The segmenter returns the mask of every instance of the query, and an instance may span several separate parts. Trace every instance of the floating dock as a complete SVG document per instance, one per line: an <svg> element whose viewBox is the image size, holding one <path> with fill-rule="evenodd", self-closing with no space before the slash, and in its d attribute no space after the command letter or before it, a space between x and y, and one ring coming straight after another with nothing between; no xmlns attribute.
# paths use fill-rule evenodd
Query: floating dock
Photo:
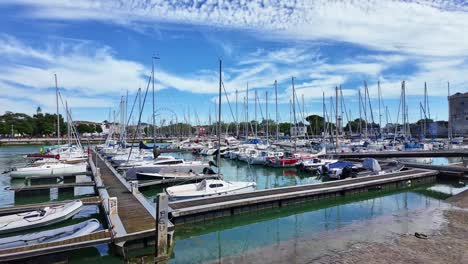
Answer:
<svg viewBox="0 0 468 264"><path fill-rule="evenodd" d="M369 176L315 184L277 188L238 194L227 195L172 202L169 205L172 210L170 213L170 220L176 225L206 221L214 219L248 212L277 207L282 207L288 205L326 198L331 198L355 193L366 192L370 190L390 188L412 184L434 182L439 171L418 169L411 169L409 170L377 176Z"/></svg>
<svg viewBox="0 0 468 264"><path fill-rule="evenodd" d="M468 150L433 150L431 151L382 151L376 152L342 153L328 153L327 156L331 156L345 159L348 158L390 158L413 157L468 157Z"/></svg>
<svg viewBox="0 0 468 264"><path fill-rule="evenodd" d="M48 206L49 207L54 206L61 205L77 200L81 200L84 205L97 205L101 203L101 201L100 197L99 197L93 196L95 197L89 197L78 199L61 201L53 202L40 203L30 204L20 205L5 207L0 208L0 215L13 214L29 211L37 210Z"/></svg>
<svg viewBox="0 0 468 264"><path fill-rule="evenodd" d="M95 232L88 235L82 236L75 238L61 241L28 246L15 248L10 249L0 250L0 261L2 262L35 257L43 255L62 252L77 249L108 243L112 242L112 232L109 230L100 230L102 231Z"/></svg>
<svg viewBox="0 0 468 264"><path fill-rule="evenodd" d="M92 187L95 185L94 181L89 181L91 182L70 183L56 184L43 184L39 185L19 186L13 186L8 188L8 190L14 191L16 193L20 192L33 191L43 190L58 189L72 189L76 187Z"/></svg>

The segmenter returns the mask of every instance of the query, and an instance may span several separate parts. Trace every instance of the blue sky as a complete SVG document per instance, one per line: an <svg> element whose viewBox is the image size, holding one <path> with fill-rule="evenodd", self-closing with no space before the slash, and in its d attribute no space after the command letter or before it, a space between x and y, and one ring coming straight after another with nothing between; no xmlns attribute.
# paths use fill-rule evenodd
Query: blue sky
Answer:
<svg viewBox="0 0 468 264"><path fill-rule="evenodd" d="M55 99L53 74L57 73L60 91L71 107L75 120L101 121L107 118L110 109L117 109L121 97L129 91L131 103L139 87L144 88L151 70L151 56L156 53L161 58L156 64L156 108L162 108L157 121L173 119L176 114L179 121L190 119L192 124L207 123L210 110L213 117L218 87L218 58L223 60L224 83L231 103L235 102L235 89L239 90L239 117L246 86L249 82L249 118L254 116L254 94L256 90L264 112L265 104L265 91L269 92L269 116L275 119L273 82L278 79L278 98L281 121L289 121L289 101L292 97L291 76L295 77L298 98L304 97L306 113L322 113L322 92L327 96L327 106L336 86L342 85L346 106L353 119L358 117L358 90L363 90L363 82L368 81L375 121L378 122L377 81L380 80L384 104L388 108L392 122L397 118L401 81L406 81L411 122L420 118L419 102L423 100L424 82L427 82L431 114L436 120L447 119L447 81L451 84L451 92L468 92L468 6L461 1L310 1L306 0L288 1L117 1L3 0L0 7L0 112L9 111L33 113L38 105L46 111L55 111ZM150 118L151 101L149 96L142 119L147 122ZM226 104L223 105L223 119L229 122L233 119ZM386 119L382 109L383 124Z"/></svg>

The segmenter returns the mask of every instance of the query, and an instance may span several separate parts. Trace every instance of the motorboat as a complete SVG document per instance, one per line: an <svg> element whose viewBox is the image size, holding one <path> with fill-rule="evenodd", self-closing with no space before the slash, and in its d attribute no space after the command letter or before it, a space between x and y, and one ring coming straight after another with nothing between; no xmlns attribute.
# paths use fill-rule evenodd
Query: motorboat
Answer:
<svg viewBox="0 0 468 264"><path fill-rule="evenodd" d="M169 199L173 201L178 200L182 200L186 199L206 197L210 196L240 193L252 191L255 189L256 183L254 182L234 182L221 180L211 179L206 179L198 183L186 184L174 186L170 187L166 189L166 193L169 195Z"/></svg>
<svg viewBox="0 0 468 264"><path fill-rule="evenodd" d="M0 250L20 247L36 245L44 243L48 243L61 241L71 239L93 233L101 227L100 222L96 219L90 219L80 223L66 226L54 229L14 236L0 238Z"/></svg>
<svg viewBox="0 0 468 264"><path fill-rule="evenodd" d="M63 176L67 176L83 174L87 173L87 163L70 164L64 163L54 163L50 164L46 163L47 164L42 164L38 166L31 166L19 168L13 168L10 172L10 177L15 178L42 177L59 176L57 177Z"/></svg>
<svg viewBox="0 0 468 264"><path fill-rule="evenodd" d="M340 161L322 167L322 173L327 174L332 179L344 179L350 177L354 178L375 175L383 175L389 173L397 172L403 170L405 166L401 163L396 161L392 161L385 163L381 164L375 159L371 158L367 158L363 160L362 164L359 164L347 161Z"/></svg>
<svg viewBox="0 0 468 264"><path fill-rule="evenodd" d="M45 226L61 222L66 220L70 218L81 210L83 204L80 200L76 200L66 204L47 207L38 210L4 216L0 217L0 234L10 233Z"/></svg>
<svg viewBox="0 0 468 264"><path fill-rule="evenodd" d="M184 159L172 158L174 157L164 160L157 160L150 164L146 164L141 166L137 166L129 168L125 173L125 178L133 180L135 179L140 180L149 180L154 179L153 175L156 173L162 174L165 173L201 173L205 168L210 167L210 163L199 161L185 161Z"/></svg>
<svg viewBox="0 0 468 264"><path fill-rule="evenodd" d="M338 162L338 160L332 159L326 159L315 158L307 160L303 160L296 164L296 168L300 171L309 172L319 172L322 166Z"/></svg>

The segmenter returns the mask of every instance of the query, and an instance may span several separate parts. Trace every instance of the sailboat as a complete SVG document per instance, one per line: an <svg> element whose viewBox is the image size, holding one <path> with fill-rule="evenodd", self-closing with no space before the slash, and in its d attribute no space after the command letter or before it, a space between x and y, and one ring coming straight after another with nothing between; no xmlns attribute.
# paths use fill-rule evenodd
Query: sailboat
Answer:
<svg viewBox="0 0 468 264"><path fill-rule="evenodd" d="M239 193L253 191L256 186L256 182L240 182L242 181L235 182L227 181L220 179L205 179L199 183L187 184L169 187L166 190L170 200L178 200L196 198L211 196L216 195L221 195ZM222 72L222 63L220 60L219 79L219 98L218 105L219 109L218 114L218 143L217 160L220 161L221 133L221 106ZM221 176L221 166L218 164L218 175Z"/></svg>
<svg viewBox="0 0 468 264"><path fill-rule="evenodd" d="M66 204L48 207L45 207L39 210L32 211L10 215L0 217L0 234L3 234L45 226L61 222L66 220L70 218L81 210L83 203L79 200L77 200Z"/></svg>

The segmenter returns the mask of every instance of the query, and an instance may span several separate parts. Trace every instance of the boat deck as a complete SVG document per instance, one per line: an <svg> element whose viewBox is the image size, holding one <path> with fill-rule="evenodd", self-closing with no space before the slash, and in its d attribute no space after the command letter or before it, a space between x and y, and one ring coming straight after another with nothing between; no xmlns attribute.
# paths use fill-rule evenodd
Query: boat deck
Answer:
<svg viewBox="0 0 468 264"><path fill-rule="evenodd" d="M211 179L218 178L217 174L208 174L206 175L199 175L191 177L180 177L168 178L159 180L139 181L138 183L138 187L145 187L159 185L185 182L185 183L189 182L200 181L206 179ZM185 174L180 174L183 175Z"/></svg>
<svg viewBox="0 0 468 264"><path fill-rule="evenodd" d="M155 226L155 220L148 210L142 204L117 177L107 164L100 158L95 159L97 154L93 151L93 161L97 161L96 167L100 168L100 175L104 185L110 197L118 197L118 215L127 234L143 232L149 230L154 230Z"/></svg>
<svg viewBox="0 0 468 264"><path fill-rule="evenodd" d="M111 242L112 238L112 232L109 230L104 230L96 232L87 235L61 241L40 244L22 247L19 247L10 249L0 250L0 262L25 258L29 258L41 255L61 252L70 250L102 244Z"/></svg>

